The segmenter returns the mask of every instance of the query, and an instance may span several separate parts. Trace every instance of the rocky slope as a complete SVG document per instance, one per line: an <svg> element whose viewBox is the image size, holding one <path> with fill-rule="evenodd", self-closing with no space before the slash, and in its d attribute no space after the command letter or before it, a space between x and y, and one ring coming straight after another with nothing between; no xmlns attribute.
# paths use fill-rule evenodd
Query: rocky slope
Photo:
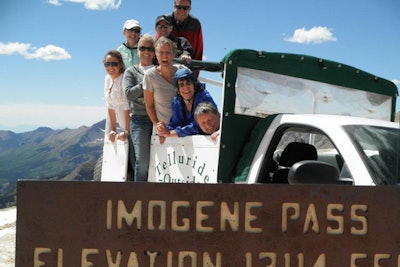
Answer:
<svg viewBox="0 0 400 267"><path fill-rule="evenodd" d="M101 121L89 127L83 126L76 129L71 129L55 130L44 127L39 128L33 131L18 134L10 131L0 131L0 209L15 204L15 195L16 181L20 179L85 180L91 180L93 175L93 170L96 162L102 152L102 148L104 133L103 132L105 121Z"/></svg>

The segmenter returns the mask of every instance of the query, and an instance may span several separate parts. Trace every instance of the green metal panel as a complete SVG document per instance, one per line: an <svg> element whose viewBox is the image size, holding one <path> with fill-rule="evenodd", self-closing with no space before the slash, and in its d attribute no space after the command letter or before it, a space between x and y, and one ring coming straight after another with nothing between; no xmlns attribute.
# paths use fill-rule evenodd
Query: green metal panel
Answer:
<svg viewBox="0 0 400 267"><path fill-rule="evenodd" d="M235 171L233 177L233 182L242 182L246 181L250 168L256 152L259 146L259 145L263 138L266 131L270 125L273 120L278 114L275 114L263 119L260 119L257 124L252 131L250 137L244 147L242 151L241 156L236 166Z"/></svg>

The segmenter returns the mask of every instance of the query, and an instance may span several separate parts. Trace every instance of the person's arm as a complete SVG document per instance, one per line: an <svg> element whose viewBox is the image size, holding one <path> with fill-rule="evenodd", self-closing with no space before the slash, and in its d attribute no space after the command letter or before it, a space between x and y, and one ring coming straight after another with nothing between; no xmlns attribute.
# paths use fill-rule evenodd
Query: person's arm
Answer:
<svg viewBox="0 0 400 267"><path fill-rule="evenodd" d="M196 44L192 46L195 47L194 52L195 53L193 57L194 59L198 60L202 60L203 54L203 41L202 28L200 22L198 23L200 24L199 29L196 37Z"/></svg>
<svg viewBox="0 0 400 267"><path fill-rule="evenodd" d="M211 137L211 140L216 141L217 141L217 139L220 134L220 130L215 131L214 133L212 133L210 137Z"/></svg>
<svg viewBox="0 0 400 267"><path fill-rule="evenodd" d="M173 130L174 129L178 126L180 126L184 124L183 116L182 112L183 110L182 106L182 102L181 97L177 96L175 96L171 101L171 106L172 114L169 122L167 127L168 127L169 130Z"/></svg>
<svg viewBox="0 0 400 267"><path fill-rule="evenodd" d="M129 68L125 71L123 79L123 89L126 96L129 101L134 101L140 97L142 96L143 85L143 81L139 81L139 75L142 75L138 72L135 72L136 69L134 69L135 67L131 68Z"/></svg>
<svg viewBox="0 0 400 267"><path fill-rule="evenodd" d="M154 94L152 91L144 90L144 97L146 110L148 115L154 126L156 126L159 121L158 120L155 109L154 100Z"/></svg>
<svg viewBox="0 0 400 267"><path fill-rule="evenodd" d="M108 139L112 142L114 142L116 137L116 114L114 110L110 108L108 108L108 116L109 118L110 132L106 134L108 134Z"/></svg>
<svg viewBox="0 0 400 267"><path fill-rule="evenodd" d="M158 128L158 124L163 123L158 120L157 114L155 109L154 98L154 92L146 89L149 85L148 76L147 77L145 73L143 80L143 88L146 111L155 128L157 129ZM165 136L159 136L160 145L161 144L163 144L165 140Z"/></svg>
<svg viewBox="0 0 400 267"><path fill-rule="evenodd" d="M174 129L174 131L178 137L183 137L193 135L195 135L199 133L199 128L195 122L192 122L184 126L179 126Z"/></svg>
<svg viewBox="0 0 400 267"><path fill-rule="evenodd" d="M150 78L147 73L146 73L143 78L143 87L144 99L146 111L148 115L154 126L156 126L159 121L158 120L155 108L154 97L154 91L150 88L152 88L152 86L150 82Z"/></svg>
<svg viewBox="0 0 400 267"><path fill-rule="evenodd" d="M186 64L190 64L193 56L193 49L190 43L186 38L182 37L181 37L179 38L178 39L178 43L180 48L182 52L180 56L181 59L185 60Z"/></svg>
<svg viewBox="0 0 400 267"><path fill-rule="evenodd" d="M130 130L130 111L129 109L124 111L125 119L125 123L126 129L123 131L127 131L129 134Z"/></svg>
<svg viewBox="0 0 400 267"><path fill-rule="evenodd" d="M125 129L122 130L125 130L117 135L118 140L125 141L128 137L130 133L129 128L130 130L130 111L128 110L124 110L124 111Z"/></svg>
<svg viewBox="0 0 400 267"><path fill-rule="evenodd" d="M159 122L157 125L157 131L159 135L159 136L166 137L178 137L178 136L175 130L170 130L168 125L168 128L163 122Z"/></svg>
<svg viewBox="0 0 400 267"><path fill-rule="evenodd" d="M159 122L157 125L157 132L159 136L168 137L177 137L176 133L174 130L175 127L181 123L182 123L182 119L179 118L181 114L182 110L180 104L179 106L180 101L180 97L174 97L171 101L171 103L172 115L168 125L165 124L165 122Z"/></svg>
<svg viewBox="0 0 400 267"><path fill-rule="evenodd" d="M186 38L182 37L180 38L179 39L180 44L182 51L182 55L187 55L191 57L193 57L193 50L192 46L188 40Z"/></svg>

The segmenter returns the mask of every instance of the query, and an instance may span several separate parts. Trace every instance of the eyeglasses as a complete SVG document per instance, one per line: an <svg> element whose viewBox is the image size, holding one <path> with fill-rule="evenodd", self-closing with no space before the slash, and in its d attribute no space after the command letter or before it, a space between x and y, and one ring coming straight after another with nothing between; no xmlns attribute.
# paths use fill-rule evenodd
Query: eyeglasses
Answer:
<svg viewBox="0 0 400 267"><path fill-rule="evenodd" d="M133 28L129 29L124 29L129 32L134 32L140 34L141 30L142 29L136 28Z"/></svg>
<svg viewBox="0 0 400 267"><path fill-rule="evenodd" d="M181 10L182 9L186 11L190 9L190 6L175 5L175 8L179 10Z"/></svg>
<svg viewBox="0 0 400 267"><path fill-rule="evenodd" d="M157 25L157 29L168 29L170 26L171 25Z"/></svg>
<svg viewBox="0 0 400 267"><path fill-rule="evenodd" d="M117 67L119 64L119 62L104 62L104 66L107 67L112 66L113 67Z"/></svg>
<svg viewBox="0 0 400 267"><path fill-rule="evenodd" d="M138 47L139 51L146 51L146 50L150 52L154 52L155 50L155 48L153 47L140 46Z"/></svg>

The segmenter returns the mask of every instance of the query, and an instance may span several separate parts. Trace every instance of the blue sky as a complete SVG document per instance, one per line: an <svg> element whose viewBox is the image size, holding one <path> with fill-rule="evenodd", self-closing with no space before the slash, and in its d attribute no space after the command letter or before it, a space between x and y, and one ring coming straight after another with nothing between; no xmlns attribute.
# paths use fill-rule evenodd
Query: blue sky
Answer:
<svg viewBox="0 0 400 267"><path fill-rule="evenodd" d="M154 35L154 21L158 15L172 13L173 0L32 0L0 0L0 89L2 93L0 100L0 130L11 130L17 132L29 131L43 125L54 129L75 128L84 125L89 126L103 119L106 113L103 95L104 69L102 65L102 58L107 50L114 49L123 42L122 25L126 19L138 19L144 32ZM193 0L191 14L200 19L203 28L204 46L204 59L210 61L220 61L226 53L233 49L244 48L274 52L283 52L309 55L347 64L392 81L399 87L400 82L400 2L396 0L280 0ZM209 86L210 91L217 103L221 102L220 88ZM202 72L204 78L218 79L219 75Z"/></svg>

